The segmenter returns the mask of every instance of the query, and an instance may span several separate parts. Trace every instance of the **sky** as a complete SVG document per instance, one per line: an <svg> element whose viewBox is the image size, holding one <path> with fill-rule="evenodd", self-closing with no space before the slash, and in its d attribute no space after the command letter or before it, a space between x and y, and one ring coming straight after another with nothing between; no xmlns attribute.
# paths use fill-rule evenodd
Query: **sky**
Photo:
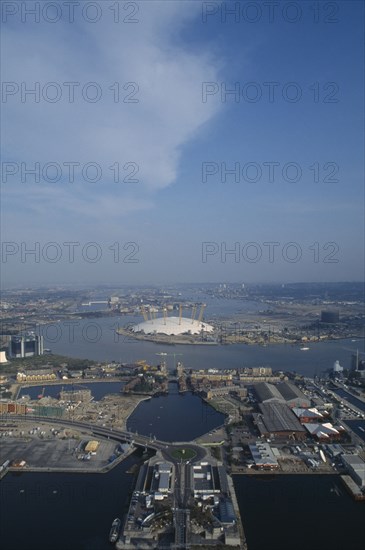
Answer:
<svg viewBox="0 0 365 550"><path fill-rule="evenodd" d="M333 2L204 2L196 1L80 2L2 2L2 162L1 166L2 284L86 283L159 284L170 282L328 282L364 280L364 84L363 75L364 3L359 1Z"/></svg>

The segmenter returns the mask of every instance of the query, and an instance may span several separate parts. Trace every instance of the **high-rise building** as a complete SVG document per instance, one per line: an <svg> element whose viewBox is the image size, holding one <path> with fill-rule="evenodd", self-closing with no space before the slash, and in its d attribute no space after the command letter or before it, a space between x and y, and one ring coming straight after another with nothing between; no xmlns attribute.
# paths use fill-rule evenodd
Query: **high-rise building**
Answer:
<svg viewBox="0 0 365 550"><path fill-rule="evenodd" d="M35 356L39 355L43 355L44 350L43 343L43 336L36 335L33 333L22 335L16 336L12 336L9 345L9 354L11 358L22 358Z"/></svg>

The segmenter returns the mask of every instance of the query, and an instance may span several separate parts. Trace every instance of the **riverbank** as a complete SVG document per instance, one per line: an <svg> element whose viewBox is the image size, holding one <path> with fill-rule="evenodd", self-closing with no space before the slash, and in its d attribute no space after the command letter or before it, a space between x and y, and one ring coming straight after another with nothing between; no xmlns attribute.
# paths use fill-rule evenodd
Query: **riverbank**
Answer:
<svg viewBox="0 0 365 550"><path fill-rule="evenodd" d="M173 345L201 345L205 346L207 345L212 346L220 344L216 341L204 341L199 339L198 340L199 336L195 337L192 335L185 335L173 336L160 334L156 335L147 335L149 334L136 333L130 330L120 328L116 330L116 334L123 336L128 339L151 342L156 344Z"/></svg>
<svg viewBox="0 0 365 550"><path fill-rule="evenodd" d="M323 335L319 338L315 336L293 338L281 336L278 334L273 333L269 336L239 334L232 329L232 332L226 329L222 332L217 330L214 341L205 341L200 339L200 336L188 335L176 335L150 334L136 333L130 330L119 328L115 332L120 336L124 337L126 342L131 341L142 341L165 345L187 345L214 346L242 344L250 346L261 346L265 347L269 346L283 345L297 347L308 344L313 345L320 343L339 341L350 338L355 338L360 341L365 339L364 335L356 334L343 336L329 334Z"/></svg>

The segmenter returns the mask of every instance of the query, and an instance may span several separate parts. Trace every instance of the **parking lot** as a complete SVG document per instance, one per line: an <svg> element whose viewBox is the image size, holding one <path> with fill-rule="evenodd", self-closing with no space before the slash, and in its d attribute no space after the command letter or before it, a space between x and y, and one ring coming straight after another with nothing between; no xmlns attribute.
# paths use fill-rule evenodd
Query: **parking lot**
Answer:
<svg viewBox="0 0 365 550"><path fill-rule="evenodd" d="M91 455L89 460L79 460L77 457L84 454L83 450L88 441L96 438L88 437L72 438L60 439L56 436L52 436L49 426L43 430L49 429L47 435L42 438L38 436L3 436L1 440L0 453L0 463L2 464L7 460L20 462L25 460L26 464L25 468L34 468L66 470L68 469L84 471L97 470L103 468L109 464L108 459L114 452L116 446L115 442L97 439L101 442L95 456Z"/></svg>

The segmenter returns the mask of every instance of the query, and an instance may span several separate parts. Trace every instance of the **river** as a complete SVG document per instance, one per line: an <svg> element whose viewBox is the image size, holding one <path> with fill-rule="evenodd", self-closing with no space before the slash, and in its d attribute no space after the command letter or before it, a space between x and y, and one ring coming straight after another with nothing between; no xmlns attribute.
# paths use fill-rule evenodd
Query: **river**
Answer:
<svg viewBox="0 0 365 550"><path fill-rule="evenodd" d="M196 369L203 368L215 368L220 369L259 366L270 366L276 370L290 370L309 377L320 374L332 367L335 361L339 360L341 365L346 368L351 367L351 354L364 347L364 340L353 341L349 339L339 340L310 344L308 351L301 351L298 346L275 344L265 346L237 344L227 345L165 345L136 340L116 334L115 330L129 322L138 322L140 317L124 317L89 319L70 321L62 321L38 327L45 338L45 347L50 349L55 353L67 356L102 361L114 361L128 363L143 359L155 365L161 359L157 354L162 352L168 354L166 357L169 368L173 369L177 361L182 361L186 368Z"/></svg>

